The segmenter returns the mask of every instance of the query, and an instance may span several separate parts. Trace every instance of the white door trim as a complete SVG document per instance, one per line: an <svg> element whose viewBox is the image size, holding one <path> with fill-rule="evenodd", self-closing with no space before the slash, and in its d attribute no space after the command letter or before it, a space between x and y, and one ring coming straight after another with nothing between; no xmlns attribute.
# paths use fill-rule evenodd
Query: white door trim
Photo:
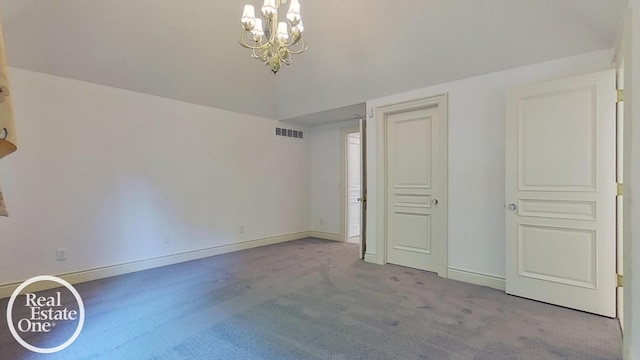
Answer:
<svg viewBox="0 0 640 360"><path fill-rule="evenodd" d="M616 183L623 184L624 178L624 101L619 101L616 105ZM618 194L616 200L616 267L617 274L621 276L624 275L624 239L623 235L624 229L624 198L623 194ZM619 286L616 290L617 294L616 305L617 317L619 320L621 329L624 335L624 288ZM624 63L621 59L620 65L616 68L616 90L624 90Z"/></svg>
<svg viewBox="0 0 640 360"><path fill-rule="evenodd" d="M447 277L448 259L448 152L448 94L442 94L436 96L417 99L375 107L374 111L376 118L376 175L376 193L377 203L375 215L378 220L375 224L375 232L376 250L375 259L368 256L364 257L367 261L371 261L381 264L387 264L386 244L387 224L387 187L386 130L387 116L397 113L435 107L439 109L442 126L440 127L441 151L443 155L442 167L438 170L443 176L443 194L439 205L444 214L444 220L445 224L441 241L434 244L434 252L441 254L442 259L437 274L442 277ZM368 211L371 216L372 211Z"/></svg>

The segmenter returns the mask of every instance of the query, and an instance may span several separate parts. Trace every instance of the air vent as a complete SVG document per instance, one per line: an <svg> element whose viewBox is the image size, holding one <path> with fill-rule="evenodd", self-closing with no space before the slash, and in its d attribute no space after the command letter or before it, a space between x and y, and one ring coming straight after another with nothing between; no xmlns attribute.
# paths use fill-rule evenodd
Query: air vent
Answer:
<svg viewBox="0 0 640 360"><path fill-rule="evenodd" d="M275 134L276 136L289 137L294 138L303 139L303 131L295 130L292 129L278 128L279 127L275 128Z"/></svg>

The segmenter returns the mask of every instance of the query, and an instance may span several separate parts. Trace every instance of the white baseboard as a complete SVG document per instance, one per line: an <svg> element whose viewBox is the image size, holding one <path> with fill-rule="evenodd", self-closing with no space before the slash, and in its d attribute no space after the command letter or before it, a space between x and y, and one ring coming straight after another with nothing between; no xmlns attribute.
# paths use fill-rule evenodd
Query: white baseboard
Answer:
<svg viewBox="0 0 640 360"><path fill-rule="evenodd" d="M469 283L477 285L485 286L504 291L505 289L505 279L500 277L489 275L479 273L461 269L449 267L447 273L447 277L450 279Z"/></svg>
<svg viewBox="0 0 640 360"><path fill-rule="evenodd" d="M377 255L375 254L369 253L365 253L365 257L364 258L365 262L381 265L384 265L384 263L380 262Z"/></svg>
<svg viewBox="0 0 640 360"><path fill-rule="evenodd" d="M311 237L314 237L322 239L335 241L344 242L344 239L342 235L343 234L329 233L317 231L311 231L310 234Z"/></svg>
<svg viewBox="0 0 640 360"><path fill-rule="evenodd" d="M252 240L230 244L216 246L208 248L165 256L122 264L65 274L55 275L63 279L72 284L80 283L155 268L232 252L268 245L296 240L312 236L311 232L306 231L297 233ZM21 283L14 283L0 286L0 299L9 297ZM30 291L40 291L50 289L57 285L50 282L40 282L30 287Z"/></svg>

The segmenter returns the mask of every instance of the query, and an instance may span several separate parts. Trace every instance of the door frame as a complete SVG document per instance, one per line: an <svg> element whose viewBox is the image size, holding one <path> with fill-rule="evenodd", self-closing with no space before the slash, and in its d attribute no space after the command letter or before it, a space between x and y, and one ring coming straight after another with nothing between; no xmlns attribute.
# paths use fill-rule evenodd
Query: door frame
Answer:
<svg viewBox="0 0 640 360"><path fill-rule="evenodd" d="M393 114L428 108L438 108L442 124L439 135L441 142L442 165L439 171L443 177L443 195L438 206L443 211L444 225L442 240L434 244L437 253L441 254L442 258L437 273L440 277L447 278L448 260L448 93L395 103L375 107L371 112L375 112L376 122L376 141L375 145L376 157L375 185L376 191L376 218L379 220L375 222L376 260L367 258L381 264L387 264L387 216L388 212L387 195L387 178L388 174L387 159L387 117ZM369 232L369 239L373 238ZM367 220L367 224L373 223Z"/></svg>
<svg viewBox="0 0 640 360"><path fill-rule="evenodd" d="M623 188L624 178L624 103L623 99L617 99L616 108L616 183ZM616 272L619 278L624 275L624 198L623 191L618 191L616 198ZM622 286L616 287L616 311L619 321L621 329L624 335L624 290ZM616 90L624 92L624 62L622 58L616 65Z"/></svg>

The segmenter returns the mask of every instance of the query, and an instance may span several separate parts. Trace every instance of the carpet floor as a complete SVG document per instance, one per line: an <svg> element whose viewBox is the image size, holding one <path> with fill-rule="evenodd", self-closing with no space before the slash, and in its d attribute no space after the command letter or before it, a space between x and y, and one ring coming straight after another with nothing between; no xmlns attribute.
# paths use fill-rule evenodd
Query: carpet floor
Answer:
<svg viewBox="0 0 640 360"><path fill-rule="evenodd" d="M86 318L82 332L68 348L52 354L38 354L27 350L15 341L8 329L6 318L7 298L0 301L0 359L168 359L433 359L536 359L621 359L621 334L617 320L611 319L511 296L494 289L443 279L430 273L398 266L369 264L357 259L358 246L308 238L75 285L85 304ZM63 342L74 331L61 326L54 332L26 337L29 343L44 347ZM52 296L54 289L37 295ZM15 303L25 302L21 295Z"/></svg>

